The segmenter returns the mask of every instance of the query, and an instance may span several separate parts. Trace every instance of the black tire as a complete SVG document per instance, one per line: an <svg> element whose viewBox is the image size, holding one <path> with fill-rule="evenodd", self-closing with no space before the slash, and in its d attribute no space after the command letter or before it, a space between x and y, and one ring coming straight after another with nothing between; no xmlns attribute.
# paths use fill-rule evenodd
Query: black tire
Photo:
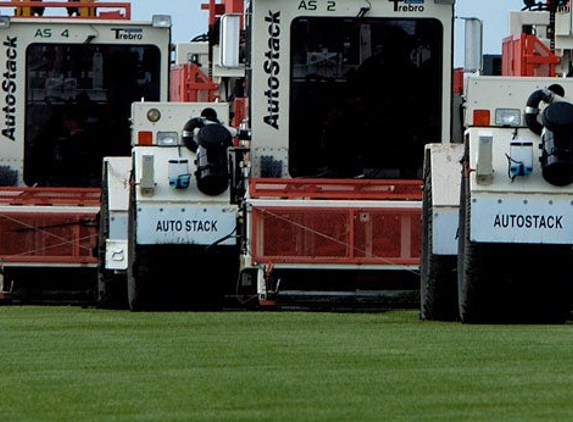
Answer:
<svg viewBox="0 0 573 422"><path fill-rule="evenodd" d="M145 257L146 254L138 250L133 241L129 241L128 255L133 258L129 265L130 269L128 272L128 297L129 309L132 311L150 311L156 309L157 305L152 296L151 281L151 275L147 263L148 261Z"/></svg>
<svg viewBox="0 0 573 422"><path fill-rule="evenodd" d="M135 252L131 254L134 258L131 268L129 295L130 299L130 310L135 311L217 311L223 308L225 295L234 295L237 276L231 275L229 270L235 270L238 266L238 261L231 256L215 253L211 254L201 253L195 248L189 245L136 245L132 242L132 248Z"/></svg>
<svg viewBox="0 0 573 422"><path fill-rule="evenodd" d="M420 296L421 312L420 316L422 320L454 321L458 319L458 309L456 267L456 255L440 255L434 254L432 244L433 228L432 215L433 211L432 200L432 188L431 171L425 175L422 206L422 240L421 275Z"/></svg>
<svg viewBox="0 0 573 422"><path fill-rule="evenodd" d="M114 271L105 269L105 263L106 241L109 235L109 219L108 196L107 186L108 170L106 166L102 178L102 184L100 202L100 212L98 216L99 225L98 240L98 256L97 279L98 290L97 295L97 306L106 309L128 309L127 292L127 280L125 274L119 274Z"/></svg>
<svg viewBox="0 0 573 422"><path fill-rule="evenodd" d="M127 278L128 290L128 299L129 309L134 312L159 310L160 308L158 301L154 294L153 287L153 276L150 268L152 260L159 261L160 265L164 263L161 257L153 257L153 248L148 246L138 245L136 236L137 226L136 199L136 188L133 178L133 168L132 170L130 188L128 216L128 274ZM166 276L165 282L169 281Z"/></svg>
<svg viewBox="0 0 573 422"><path fill-rule="evenodd" d="M460 232L458 256L458 276L459 310L462 323L547 323L562 324L567 320L570 311L571 283L571 266L573 255L570 245L500 244L471 242L470 237L470 197L469 182L465 176L462 181L460 207Z"/></svg>
<svg viewBox="0 0 573 422"><path fill-rule="evenodd" d="M460 198L459 221L458 258L458 298L460 319L462 323L472 323L487 322L487 318L489 309L487 289L484 284L488 282L488 275L480 272L486 271L485 262L480 260L482 256L479 245L474 245L470 240L469 226L470 224L470 200L468 175L464 173L462 176Z"/></svg>
<svg viewBox="0 0 573 422"><path fill-rule="evenodd" d="M149 275L144 254L139 252L136 240L136 210L135 212L136 201L135 196L136 192L136 188L133 182L133 169L130 184L128 220L128 275L127 279L128 289L128 303L130 311L141 311L150 310L151 299L146 298L149 294L147 286L150 284Z"/></svg>

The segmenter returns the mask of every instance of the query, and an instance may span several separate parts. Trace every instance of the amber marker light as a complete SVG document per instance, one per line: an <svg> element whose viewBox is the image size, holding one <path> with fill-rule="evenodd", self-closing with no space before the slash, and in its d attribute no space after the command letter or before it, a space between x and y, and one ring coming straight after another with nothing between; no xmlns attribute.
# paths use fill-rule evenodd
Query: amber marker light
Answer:
<svg viewBox="0 0 573 422"><path fill-rule="evenodd" d="M153 135L151 131L139 131L137 137L138 145L143 146L151 146L153 142Z"/></svg>
<svg viewBox="0 0 573 422"><path fill-rule="evenodd" d="M490 111L488 110L478 109L473 111L473 125L476 126L490 126Z"/></svg>

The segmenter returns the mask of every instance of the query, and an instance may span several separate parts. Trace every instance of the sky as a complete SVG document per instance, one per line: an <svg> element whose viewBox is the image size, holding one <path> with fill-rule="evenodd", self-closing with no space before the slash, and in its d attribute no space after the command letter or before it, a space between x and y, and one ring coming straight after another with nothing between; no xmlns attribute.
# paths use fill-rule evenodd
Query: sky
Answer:
<svg viewBox="0 0 573 422"><path fill-rule="evenodd" d="M207 31L208 12L201 9L201 4L207 0L132 0L132 19L141 20L148 20L152 14L168 14L172 16L173 22L173 42L185 42ZM523 6L523 0L456 0L455 11L458 18L479 18L483 23L483 53L488 54L499 54L501 50L502 40L507 35L508 29L507 21L509 11L520 11ZM464 19L456 19L456 36L454 67L463 66L464 34L463 25ZM297 1L295 0L282 0L286 1Z"/></svg>
<svg viewBox="0 0 573 422"><path fill-rule="evenodd" d="M208 11L201 9L201 2L206 4L207 0L131 0L131 6L132 20L150 21L152 14L166 14L171 15L173 22L172 34L174 42L186 42L199 35L207 32ZM507 23L509 11L519 11L523 6L523 0L456 0L455 11L458 18L479 18L484 25L483 48L485 54L500 54L502 39L507 35L508 27ZM463 26L463 19L456 19L456 36L454 67L463 66L464 35ZM281 0L285 1L298 1L296 0Z"/></svg>

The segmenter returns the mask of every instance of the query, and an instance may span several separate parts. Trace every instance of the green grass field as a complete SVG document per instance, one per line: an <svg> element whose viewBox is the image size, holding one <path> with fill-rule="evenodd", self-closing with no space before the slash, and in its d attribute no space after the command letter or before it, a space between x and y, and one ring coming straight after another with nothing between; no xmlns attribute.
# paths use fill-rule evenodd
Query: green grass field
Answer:
<svg viewBox="0 0 573 422"><path fill-rule="evenodd" d="M435 421L573 421L573 325L472 325L419 321L417 310L398 310L376 313L248 312L195 313L191 312L139 313L74 307L0 306L0 421L30 421Z"/></svg>

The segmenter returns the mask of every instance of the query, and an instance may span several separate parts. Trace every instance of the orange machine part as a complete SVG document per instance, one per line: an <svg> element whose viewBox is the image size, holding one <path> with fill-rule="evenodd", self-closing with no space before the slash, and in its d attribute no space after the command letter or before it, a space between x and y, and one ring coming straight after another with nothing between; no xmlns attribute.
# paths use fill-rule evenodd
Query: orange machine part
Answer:
<svg viewBox="0 0 573 422"><path fill-rule="evenodd" d="M72 19L82 18L97 19L131 19L131 4L124 2L98 2L94 0L81 0L72 3L60 1L60 2L44 1L11 0L13 1L0 1L0 7L14 7L14 18L37 18L42 17ZM69 16L58 16L50 15L50 11L63 8L65 11L69 8L79 9L77 15ZM34 9L42 8L42 14L33 13Z"/></svg>
<svg viewBox="0 0 573 422"><path fill-rule="evenodd" d="M280 178L250 178L249 183L249 191L251 198L280 198L333 199L356 200L421 200L422 194L422 182L418 180L398 179L393 180L383 179L323 179L301 178L292 179Z"/></svg>
<svg viewBox="0 0 573 422"><path fill-rule="evenodd" d="M461 94L463 93L464 85L464 69L463 67L459 67L454 69L453 78L453 92L456 94Z"/></svg>
<svg viewBox="0 0 573 422"><path fill-rule="evenodd" d="M172 66L171 70L170 97L170 101L189 102L213 102L216 98L216 92L218 85L210 79L206 73L197 65L192 63L186 63Z"/></svg>
<svg viewBox="0 0 573 422"><path fill-rule="evenodd" d="M516 36L511 36L504 38L502 46L502 76L547 76L552 77L556 76L556 71L555 67L559 64L561 59L557 56L544 44L535 36L522 33Z"/></svg>
<svg viewBox="0 0 573 422"><path fill-rule="evenodd" d="M73 189L59 188L21 188L1 187L0 193L0 259L3 264L30 263L79 265L98 263L93 255L93 251L97 244L98 233L97 212L93 211L94 207L99 207L100 190L96 188ZM50 211L50 207L58 207L59 212Z"/></svg>
<svg viewBox="0 0 573 422"><path fill-rule="evenodd" d="M251 249L254 262L333 264L419 265L421 245L421 180L400 180L272 179L261 179L250 180L250 194L255 198L284 199L284 204L261 205L254 201L251 205L252 218L251 235ZM310 201L305 206L292 206L286 199L331 199L344 201L344 207L329 205L322 201ZM370 207L355 204L356 200L368 200L381 199L393 201ZM399 201L419 201L420 206L402 206Z"/></svg>
<svg viewBox="0 0 573 422"><path fill-rule="evenodd" d="M419 265L421 240L420 209L390 207L380 208L349 207L345 209L322 206L317 202L316 206L303 207L273 206L252 205L252 253L254 262L295 263L352 264L401 265Z"/></svg>
<svg viewBox="0 0 573 422"><path fill-rule="evenodd" d="M215 24L218 17L226 13L237 13L243 15L244 6L243 5L243 0L224 0L220 3L218 3L214 0L209 0L209 2L201 5L202 10L209 10L209 19L208 23L210 27ZM241 22L241 28L244 28L243 16L242 15Z"/></svg>

